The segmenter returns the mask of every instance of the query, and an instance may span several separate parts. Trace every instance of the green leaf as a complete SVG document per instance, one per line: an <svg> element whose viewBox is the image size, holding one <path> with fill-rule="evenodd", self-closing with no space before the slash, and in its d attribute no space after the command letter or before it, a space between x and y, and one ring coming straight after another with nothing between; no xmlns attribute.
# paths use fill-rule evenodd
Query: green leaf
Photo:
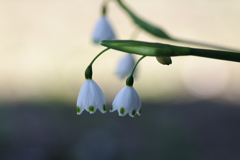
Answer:
<svg viewBox="0 0 240 160"><path fill-rule="evenodd" d="M127 5L123 4L121 0L117 0L117 1L121 7L125 10L136 24L141 28L151 34L158 37L166 39L173 40L167 33L158 27L155 26L143 20L136 15L127 7L125 6Z"/></svg>
<svg viewBox="0 0 240 160"><path fill-rule="evenodd" d="M141 19L137 16L127 7L123 4L121 0L117 0L117 1L122 8L126 11L135 23L136 24L141 28L151 34L158 37L170 40L173 40L168 34L158 27L155 26ZM168 65L172 63L171 57L158 57L158 61L164 65Z"/></svg>
<svg viewBox="0 0 240 160"><path fill-rule="evenodd" d="M189 44L198 45L206 47L209 47L224 50L228 50L236 52L239 52L239 50L237 50L220 46L209 44L204 43L200 42L192 41L181 39L177 39L173 37L168 35L164 30L159 27L153 25L145 21L132 12L122 1L123 0L117 0L118 4L125 10L134 22L137 25L144 30L153 35L157 37L169 40L176 42L181 42Z"/></svg>
<svg viewBox="0 0 240 160"><path fill-rule="evenodd" d="M121 51L136 54L150 56L172 56L189 55L190 49L186 47L179 47L166 44L156 43L152 43L139 41L127 40L102 40L100 44L109 48L110 48Z"/></svg>
<svg viewBox="0 0 240 160"><path fill-rule="evenodd" d="M167 44L157 43L152 43L139 41L125 40L103 40L100 44L109 48L117 50L134 54L138 54L140 55L161 57L161 56L165 57L166 56L185 56L189 55L198 56L217 59L240 62L240 53L238 52L224 51L217 50L203 49L184 47L176 46Z"/></svg>

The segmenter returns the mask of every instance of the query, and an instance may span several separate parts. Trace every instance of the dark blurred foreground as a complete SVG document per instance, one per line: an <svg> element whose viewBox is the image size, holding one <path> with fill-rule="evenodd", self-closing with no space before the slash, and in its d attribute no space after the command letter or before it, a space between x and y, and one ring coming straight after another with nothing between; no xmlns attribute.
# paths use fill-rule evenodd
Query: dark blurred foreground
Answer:
<svg viewBox="0 0 240 160"><path fill-rule="evenodd" d="M220 104L213 102L199 102L188 104L175 105L143 103L142 116L133 118L128 116L124 117L119 117L116 112L103 114L97 111L93 116L84 111L81 116L77 116L75 112L75 104L67 104L47 102L41 103L21 103L1 104L0 111L0 159L3 160L114 160L149 160L155 159L172 160L172 159L181 160L240 160L240 107L228 104Z"/></svg>

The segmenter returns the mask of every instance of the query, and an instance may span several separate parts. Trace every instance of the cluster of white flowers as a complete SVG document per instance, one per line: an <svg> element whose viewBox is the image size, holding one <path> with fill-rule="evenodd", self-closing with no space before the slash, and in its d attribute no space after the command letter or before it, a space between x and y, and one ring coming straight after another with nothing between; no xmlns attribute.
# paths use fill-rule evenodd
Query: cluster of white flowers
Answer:
<svg viewBox="0 0 240 160"><path fill-rule="evenodd" d="M80 115L84 109L85 110L87 111L91 114L96 113L94 112L98 109L103 113L107 113L106 102L102 91L95 81L91 79L86 79L82 85L78 95L77 103L76 107L77 111L77 115ZM112 104L112 108L111 106L110 111L111 112L118 110L119 116L125 116L128 112L131 117L134 117L137 113L140 117L141 111L141 101L139 96L135 89L131 86L126 86L120 90L116 96Z"/></svg>
<svg viewBox="0 0 240 160"><path fill-rule="evenodd" d="M83 84L79 92L76 106L77 114L78 116L85 110L91 114L95 113L98 108L102 113L106 113L107 111L106 103L103 92L96 82L92 78L91 64L89 68L89 73L86 69L85 75L86 79ZM141 114L141 101L139 96L135 89L132 86L133 81L133 77L131 75L132 82L120 90L113 101L112 106L110 109L110 113L117 110L120 116L124 116L128 113L133 118L136 114L140 116ZM102 40L111 39L115 39L115 35L111 26L107 19L104 13L97 22L95 27L93 31L92 38L93 42L98 44ZM125 54L120 60L118 64L116 69L116 73L120 79L130 75L135 64L135 60L132 54ZM87 72L87 77L86 75Z"/></svg>

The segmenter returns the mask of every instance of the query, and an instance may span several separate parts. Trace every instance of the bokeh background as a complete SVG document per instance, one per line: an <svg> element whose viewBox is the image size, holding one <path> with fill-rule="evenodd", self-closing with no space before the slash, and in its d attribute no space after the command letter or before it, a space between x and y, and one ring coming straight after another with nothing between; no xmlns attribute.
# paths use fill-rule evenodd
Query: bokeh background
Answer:
<svg viewBox="0 0 240 160"><path fill-rule="evenodd" d="M35 0L0 0L0 122L0 159L9 160L56 160L67 159L71 160L80 159L86 160L99 159L122 159L126 160L139 159L163 159L167 160L176 159L221 159L240 159L240 141L239 137L240 111L240 86L239 63L196 57L174 57L172 66L164 66L158 63L154 57L147 57L139 65L134 86L142 99L142 116L133 118L129 117L118 117L117 113L100 114L98 110L93 116L85 112L80 117L75 114L75 104L78 92L84 80L84 70L97 53L105 48L91 42L91 32L101 12L102 0L70 0L66 1L46 0L39 1ZM240 50L240 20L240 2L236 0L227 1L189 0L124 0L138 15L152 23L163 28L171 35L178 38L203 42ZM109 107L117 92L125 85L125 80L118 79L115 74L116 64L123 53L111 50L101 56L94 64L93 69L94 73L93 77L102 89L105 95ZM129 39L136 29L136 27L115 1L108 4L108 17L116 33L118 39ZM143 31L139 31L136 40L167 43L190 46L186 44L174 43L154 37Z"/></svg>

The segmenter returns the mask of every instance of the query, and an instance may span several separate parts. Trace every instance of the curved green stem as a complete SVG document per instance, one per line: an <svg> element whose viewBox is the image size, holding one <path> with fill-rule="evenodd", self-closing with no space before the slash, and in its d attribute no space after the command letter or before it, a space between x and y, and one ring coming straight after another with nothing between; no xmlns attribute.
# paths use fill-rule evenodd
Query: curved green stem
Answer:
<svg viewBox="0 0 240 160"><path fill-rule="evenodd" d="M135 64L130 75L126 80L126 85L128 86L132 86L134 82L134 80L133 75L136 68L138 64L142 59L146 57L145 55L141 57Z"/></svg>
<svg viewBox="0 0 240 160"><path fill-rule="evenodd" d="M142 59L146 57L145 55L140 58L138 60L135 64L130 75L131 76L133 76L135 70L138 64Z"/></svg>
<svg viewBox="0 0 240 160"><path fill-rule="evenodd" d="M85 78L88 79L92 79L92 73L93 75L92 69L92 65L97 58L106 51L110 49L111 48L107 48L102 51L94 58L86 69L85 72Z"/></svg>
<svg viewBox="0 0 240 160"><path fill-rule="evenodd" d="M107 48L102 51L93 59L89 65L89 66L93 64L96 59L102 54L111 48Z"/></svg>

